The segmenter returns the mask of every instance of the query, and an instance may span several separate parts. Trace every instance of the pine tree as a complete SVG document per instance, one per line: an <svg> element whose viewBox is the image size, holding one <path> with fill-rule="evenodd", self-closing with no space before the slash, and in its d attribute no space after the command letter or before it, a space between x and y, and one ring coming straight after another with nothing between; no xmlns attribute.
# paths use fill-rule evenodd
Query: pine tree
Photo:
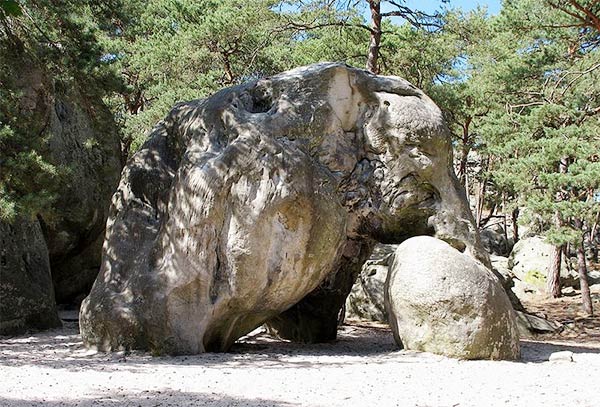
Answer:
<svg viewBox="0 0 600 407"><path fill-rule="evenodd" d="M589 198L600 188L600 165L596 154L600 147L600 124L599 120L600 104L598 33L575 24L570 15L540 3L523 0L506 2L502 13L496 20L496 34L493 41L494 47L487 55L489 62L481 65L481 74L495 89L496 95L489 99L495 104L494 112L487 117L485 125L485 137L489 152L501 160L494 174L494 180L501 190L511 191L518 205L526 208L546 225L546 237L558 248L568 242L582 249L584 226L593 221L599 210L598 203ZM584 303L589 303L589 292L585 292L585 272L581 273ZM549 287L556 290L551 281L556 278L557 270L549 267ZM591 313L591 309L586 306L586 312Z"/></svg>
<svg viewBox="0 0 600 407"><path fill-rule="evenodd" d="M18 216L33 217L41 213L49 221L55 217L53 206L57 192L69 179L69 167L51 162L45 153L48 141L44 136L45 121L40 117L36 117L36 111L27 108L27 95L23 95L23 89L30 85L24 72L36 71L41 82L46 82L50 87L68 89L78 82L89 96L98 100L118 88L119 82L113 71L101 61L103 51L98 41L100 25L109 19L112 12L111 4L106 3L98 4L91 2L42 0L34 2L3 0L0 4L0 221L12 221Z"/></svg>

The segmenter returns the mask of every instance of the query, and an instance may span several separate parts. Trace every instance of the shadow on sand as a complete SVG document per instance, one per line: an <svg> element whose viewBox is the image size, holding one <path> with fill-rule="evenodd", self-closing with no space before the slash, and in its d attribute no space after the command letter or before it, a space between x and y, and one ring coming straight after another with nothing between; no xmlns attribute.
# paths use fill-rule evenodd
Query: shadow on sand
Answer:
<svg viewBox="0 0 600 407"><path fill-rule="evenodd" d="M344 366L367 363L430 363L443 357L424 353L402 350L398 348L388 327L381 324L353 323L341 327L336 341L318 344L301 344L278 340L266 334L265 330L259 330L240 339L228 353L210 353L188 356L153 356L146 352L131 352L101 353L90 351L84 347L76 324L71 324L59 330L14 337L0 337L0 366L33 366L74 371L93 370L109 371L120 370L141 371L153 365L189 366L193 365L221 369L250 366L266 369L311 368L318 366ZM600 354L600 344L588 346L574 343L565 344L526 340L522 342L522 359L515 363L545 363L554 352L569 351L575 354Z"/></svg>
<svg viewBox="0 0 600 407"><path fill-rule="evenodd" d="M595 346L590 346L583 344L568 344L552 342L547 342L532 340L521 340L521 351L522 355L521 362L538 363L547 362L552 354L558 352L568 351L574 354L600 354L600 343Z"/></svg>
<svg viewBox="0 0 600 407"><path fill-rule="evenodd" d="M189 406L231 407L236 406L243 407L289 407L302 405L274 400L262 399L248 399L236 397L235 398L220 394L211 394L184 392L171 390L160 393L150 392L113 394L109 396L101 393L82 398L50 401L45 399L31 400L16 398L0 397L0 406L21 407L57 407L76 406L80 407L97 406L132 406L141 407L170 406L174 407Z"/></svg>

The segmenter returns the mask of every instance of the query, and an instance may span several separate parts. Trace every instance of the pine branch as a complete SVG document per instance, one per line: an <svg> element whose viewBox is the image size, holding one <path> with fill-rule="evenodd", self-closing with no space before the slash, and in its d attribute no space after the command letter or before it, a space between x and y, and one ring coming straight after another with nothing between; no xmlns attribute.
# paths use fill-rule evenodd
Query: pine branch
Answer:
<svg viewBox="0 0 600 407"><path fill-rule="evenodd" d="M301 30L313 30L322 28L333 27L345 27L358 28L366 30L372 33L372 29L368 26L363 24L355 23L349 23L346 21L336 21L324 23L316 23L316 19L309 23L302 23L294 21L287 17L286 16L287 23L281 27L280 31L284 31L292 29Z"/></svg>
<svg viewBox="0 0 600 407"><path fill-rule="evenodd" d="M424 28L430 28L441 29L443 25L433 20L439 19L440 15L437 13L432 15L419 11L413 10L392 0L387 0L391 5L395 6L398 10L381 13L381 17L401 17L410 23L413 27L421 29Z"/></svg>

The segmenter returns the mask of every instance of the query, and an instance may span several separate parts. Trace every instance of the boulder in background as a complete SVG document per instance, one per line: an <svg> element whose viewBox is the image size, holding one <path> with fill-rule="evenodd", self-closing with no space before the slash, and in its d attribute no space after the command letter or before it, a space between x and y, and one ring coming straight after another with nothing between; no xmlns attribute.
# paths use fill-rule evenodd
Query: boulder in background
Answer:
<svg viewBox="0 0 600 407"><path fill-rule="evenodd" d="M375 247L371 256L365 263L346 301L346 317L351 318L356 318L371 321L388 322L387 312L384 301L384 288L389 268L393 262L395 249L399 246L396 244L377 244Z"/></svg>
<svg viewBox="0 0 600 407"><path fill-rule="evenodd" d="M523 283L523 290L534 290L540 293L544 293L546 286L546 278L552 252L552 245L546 242L545 239L539 236L534 236L519 240L515 245L509 257L509 268L515 277ZM561 267L561 285L564 287L573 287L578 286L579 280L577 272L569 268L563 256Z"/></svg>
<svg viewBox="0 0 600 407"><path fill-rule="evenodd" d="M21 219L16 219L12 224L0 223L0 335L7 335L20 334L32 329L47 329L62 326L57 313L50 271L50 267L47 248L38 222Z"/></svg>

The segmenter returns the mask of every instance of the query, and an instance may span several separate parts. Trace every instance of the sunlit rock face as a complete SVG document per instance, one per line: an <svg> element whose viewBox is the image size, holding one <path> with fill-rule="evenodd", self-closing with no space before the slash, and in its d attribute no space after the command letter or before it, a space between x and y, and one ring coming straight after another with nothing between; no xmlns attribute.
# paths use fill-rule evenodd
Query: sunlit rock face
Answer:
<svg viewBox="0 0 600 407"><path fill-rule="evenodd" d="M401 78L377 76L342 64L321 63L222 90L207 99L179 104L155 127L144 146L127 164L112 203L103 250L102 269L88 298L84 301L79 319L85 344L105 350L136 348L175 354L227 350L237 338L266 322L273 333L295 340L313 342L335 339L337 316L364 261L368 258L376 241L398 243L414 235L432 234L486 264L487 256L481 249L463 191L453 174L450 139L440 110L426 95Z"/></svg>
<svg viewBox="0 0 600 407"><path fill-rule="evenodd" d="M385 301L391 327L397 344L406 349L430 352L463 359L518 359L520 354L518 332L515 313L500 281L481 263L455 249L445 242L426 236L419 236L407 240L397 247L385 284Z"/></svg>

